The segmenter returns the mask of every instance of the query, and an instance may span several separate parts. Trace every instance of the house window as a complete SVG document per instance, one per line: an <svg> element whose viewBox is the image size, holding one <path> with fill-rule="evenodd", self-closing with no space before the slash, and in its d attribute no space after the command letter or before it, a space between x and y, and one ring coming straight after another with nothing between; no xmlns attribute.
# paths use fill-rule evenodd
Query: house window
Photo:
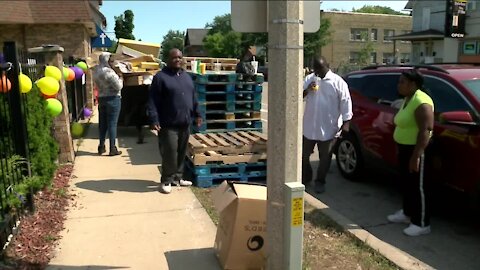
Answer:
<svg viewBox="0 0 480 270"><path fill-rule="evenodd" d="M367 36L368 31L367 29L359 28L352 28L351 31L350 36L350 40L353 41L365 41L365 40Z"/></svg>
<svg viewBox="0 0 480 270"><path fill-rule="evenodd" d="M410 53L401 53L400 58L400 63L404 64L405 63L410 63Z"/></svg>
<svg viewBox="0 0 480 270"><path fill-rule="evenodd" d="M388 37L393 37L395 34L395 30L389 29L385 29L384 32L384 42L392 42L392 40L389 40Z"/></svg>
<svg viewBox="0 0 480 270"><path fill-rule="evenodd" d="M392 64L394 59L393 53L383 53L383 61L381 61L385 64Z"/></svg>
<svg viewBox="0 0 480 270"><path fill-rule="evenodd" d="M480 3L477 2L480 2L479 0L469 0L467 3L467 9L465 10L470 11L478 10L476 9L479 7L477 7Z"/></svg>
<svg viewBox="0 0 480 270"><path fill-rule="evenodd" d="M349 60L350 64L356 64L359 60L360 55L359 52L350 52L350 55Z"/></svg>
<svg viewBox="0 0 480 270"><path fill-rule="evenodd" d="M377 63L377 54L376 52L372 52L370 56L370 62L374 64Z"/></svg>
<svg viewBox="0 0 480 270"><path fill-rule="evenodd" d="M378 30L376 29L371 29L370 37L371 41L377 41L378 37Z"/></svg>
<svg viewBox="0 0 480 270"><path fill-rule="evenodd" d="M406 30L402 30L401 33L401 35L405 35L411 32L412 31ZM401 43L410 43L410 41L406 40L401 40Z"/></svg>

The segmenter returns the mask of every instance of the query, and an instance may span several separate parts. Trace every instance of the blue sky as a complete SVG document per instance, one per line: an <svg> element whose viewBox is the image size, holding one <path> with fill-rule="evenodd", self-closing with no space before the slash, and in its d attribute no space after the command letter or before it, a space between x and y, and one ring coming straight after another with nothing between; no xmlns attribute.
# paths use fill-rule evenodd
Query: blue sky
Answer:
<svg viewBox="0 0 480 270"><path fill-rule="evenodd" d="M114 37L113 31L114 25L114 16L118 16L128 9L132 10L134 14L134 35L136 39L141 39L146 42L161 43L163 37L170 29L184 31L188 28L202 28L216 16L230 13L230 1L104 1L100 11L107 17L107 35ZM352 7L359 8L366 4L388 6L400 12L408 1L348 1L326 0L322 4L321 9L328 10L334 8L342 10L350 11Z"/></svg>

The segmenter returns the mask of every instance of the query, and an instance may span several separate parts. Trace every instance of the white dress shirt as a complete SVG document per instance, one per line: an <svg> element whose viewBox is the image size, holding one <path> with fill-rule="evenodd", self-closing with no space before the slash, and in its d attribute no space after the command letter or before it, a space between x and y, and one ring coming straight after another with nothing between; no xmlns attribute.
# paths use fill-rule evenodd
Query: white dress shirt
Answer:
<svg viewBox="0 0 480 270"><path fill-rule="evenodd" d="M311 82L315 81L319 88L317 91L308 91L304 113L303 124L303 135L308 139L312 140L327 141L333 139L340 134L340 130L343 122L351 119L353 115L352 110L352 103L347 83L339 76L331 71L328 71L324 78L322 79L313 73L306 77L304 83L304 91L308 88Z"/></svg>

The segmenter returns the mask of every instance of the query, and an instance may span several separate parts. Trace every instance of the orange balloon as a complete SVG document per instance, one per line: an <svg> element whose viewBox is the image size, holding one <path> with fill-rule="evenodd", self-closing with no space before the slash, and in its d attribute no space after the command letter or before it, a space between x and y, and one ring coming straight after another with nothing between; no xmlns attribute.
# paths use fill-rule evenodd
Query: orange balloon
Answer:
<svg viewBox="0 0 480 270"><path fill-rule="evenodd" d="M41 94L44 99L54 98L58 98L57 97L56 93L55 95L46 95L42 93Z"/></svg>
<svg viewBox="0 0 480 270"><path fill-rule="evenodd" d="M1 77L0 78L0 93L5 93L11 90L11 83L8 78L4 75Z"/></svg>
<svg viewBox="0 0 480 270"><path fill-rule="evenodd" d="M66 81L73 81L75 78L75 72L70 68L68 68L68 77L67 75Z"/></svg>

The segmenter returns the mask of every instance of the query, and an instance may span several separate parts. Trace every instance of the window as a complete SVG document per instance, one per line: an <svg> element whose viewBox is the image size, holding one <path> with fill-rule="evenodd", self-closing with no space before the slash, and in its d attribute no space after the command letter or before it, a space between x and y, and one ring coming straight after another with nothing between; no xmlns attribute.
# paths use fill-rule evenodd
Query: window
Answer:
<svg viewBox="0 0 480 270"><path fill-rule="evenodd" d="M402 30L401 33L401 35L409 34L411 31L407 30ZM401 43L410 43L410 41L406 40L400 40Z"/></svg>
<svg viewBox="0 0 480 270"><path fill-rule="evenodd" d="M480 4L476 2L480 2L480 1L476 0L469 0L467 3L467 9L465 10L470 11L478 10L477 9L477 5Z"/></svg>
<svg viewBox="0 0 480 270"><path fill-rule="evenodd" d="M393 53L383 53L383 58L382 62L385 64L392 64L394 59L394 57Z"/></svg>
<svg viewBox="0 0 480 270"><path fill-rule="evenodd" d="M480 100L480 79L476 79L472 80L466 80L462 81L465 86Z"/></svg>
<svg viewBox="0 0 480 270"><path fill-rule="evenodd" d="M385 29L384 32L384 40L382 41L387 42L392 42L392 40L389 40L388 37L393 37L395 34L395 30L389 29Z"/></svg>
<svg viewBox="0 0 480 270"><path fill-rule="evenodd" d="M373 63L377 63L377 56L376 52L372 52L370 56L370 62Z"/></svg>
<svg viewBox="0 0 480 270"><path fill-rule="evenodd" d="M360 53L358 52L350 52L349 61L351 64L355 64L359 61L360 55Z"/></svg>
<svg viewBox="0 0 480 270"><path fill-rule="evenodd" d="M397 88L398 81L400 74L386 74L384 75L353 75L347 78L347 82L350 88L361 92L364 96L369 98L379 103L388 104L396 100L401 98L398 93Z"/></svg>
<svg viewBox="0 0 480 270"><path fill-rule="evenodd" d="M425 92L429 94L432 99L434 103L435 111L435 115L445 112L456 111L471 111L470 106L457 90L450 84L443 80L433 77L425 76L424 84L425 86Z"/></svg>
<svg viewBox="0 0 480 270"><path fill-rule="evenodd" d="M400 58L400 63L409 63L410 61L410 53L401 53Z"/></svg>
<svg viewBox="0 0 480 270"><path fill-rule="evenodd" d="M368 31L367 29L359 28L352 28L351 31L350 36L350 40L353 41L365 41L365 40L367 36Z"/></svg>
<svg viewBox="0 0 480 270"><path fill-rule="evenodd" d="M376 29L371 29L370 37L371 41L377 41L378 39L378 30Z"/></svg>

